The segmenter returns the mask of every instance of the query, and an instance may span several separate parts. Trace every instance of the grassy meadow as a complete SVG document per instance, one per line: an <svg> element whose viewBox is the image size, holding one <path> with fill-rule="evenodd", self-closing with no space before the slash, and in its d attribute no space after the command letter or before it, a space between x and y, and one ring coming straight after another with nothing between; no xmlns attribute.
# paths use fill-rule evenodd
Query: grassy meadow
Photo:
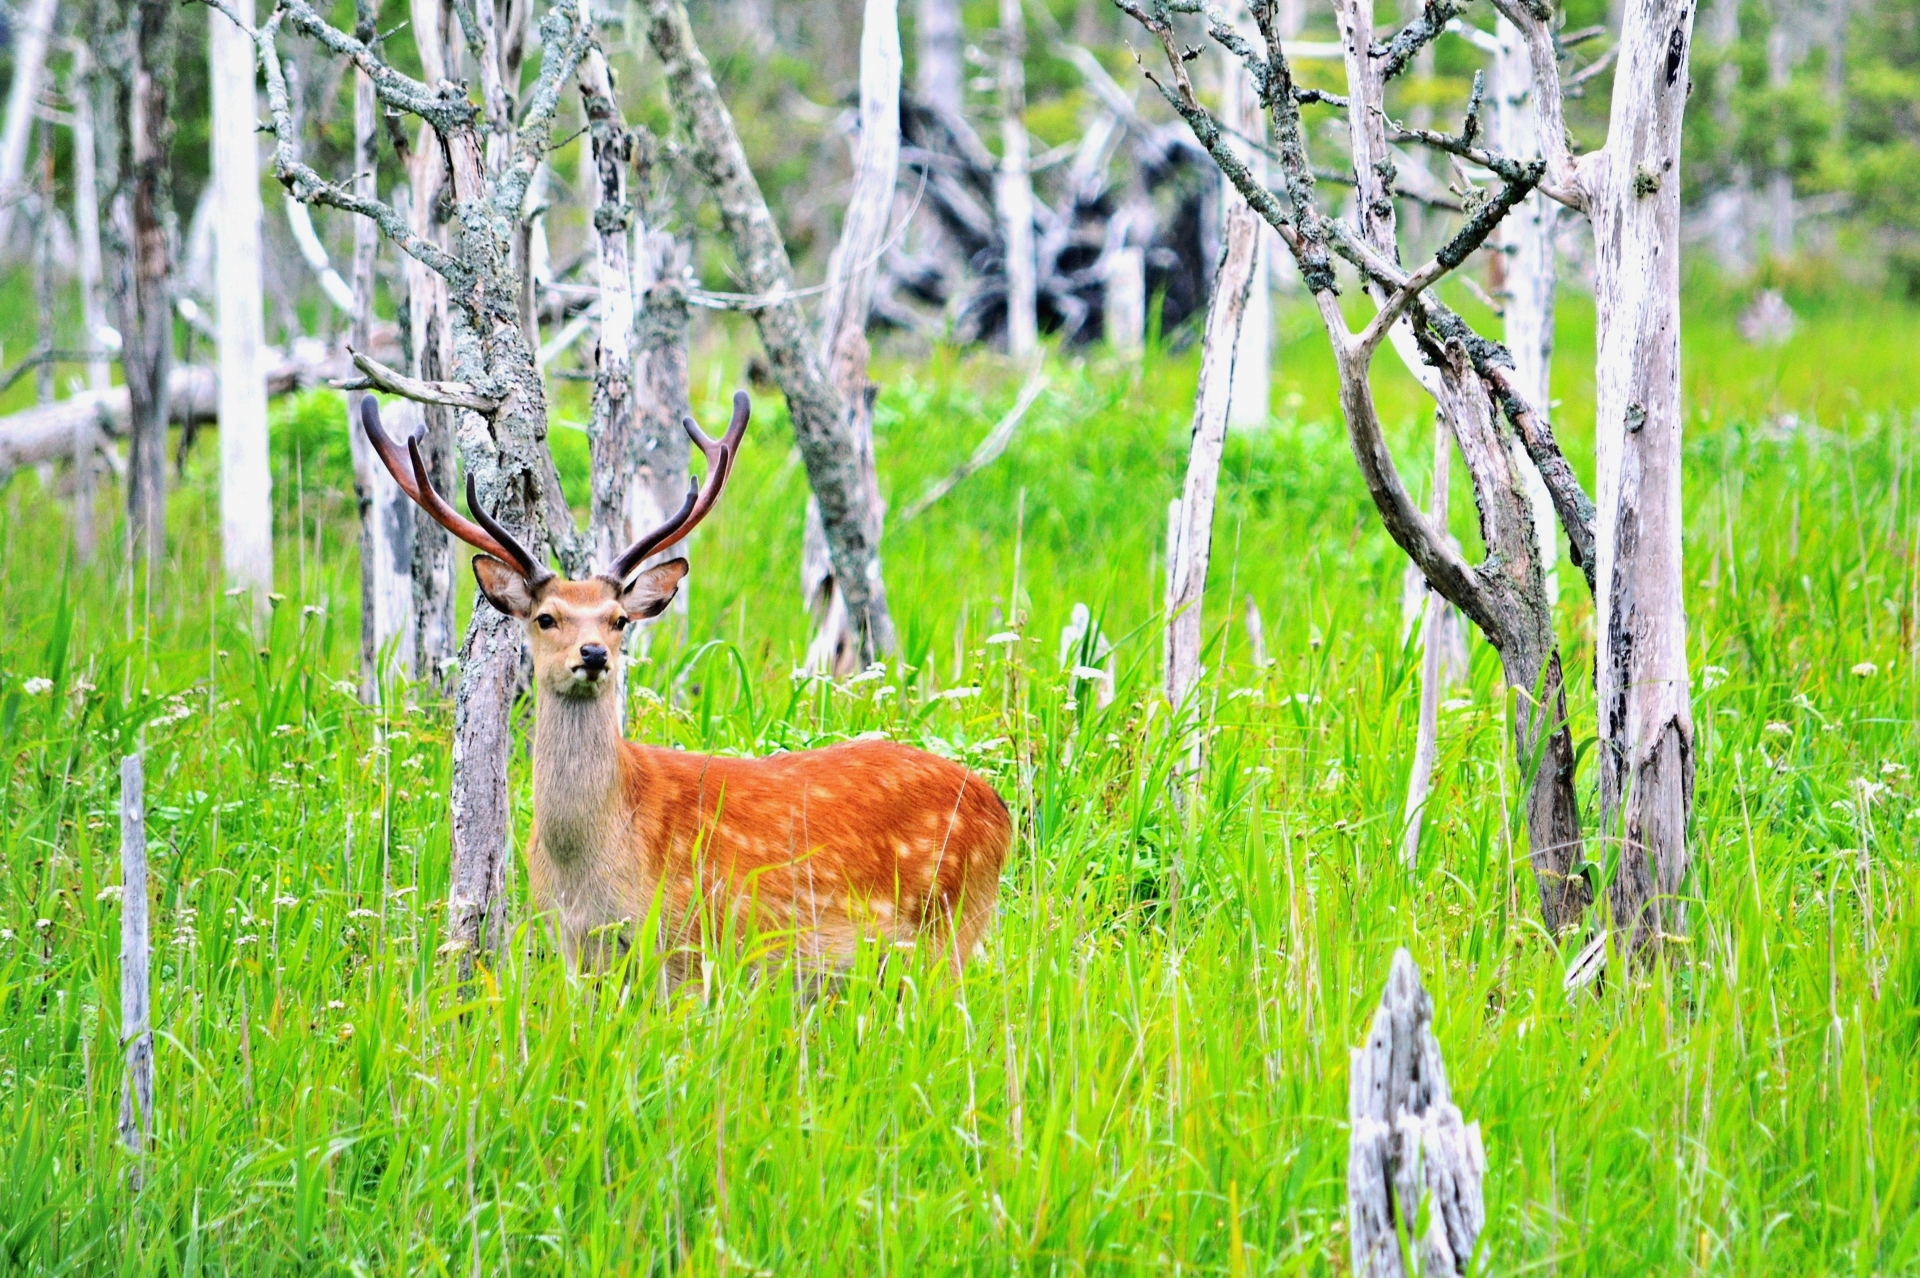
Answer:
<svg viewBox="0 0 1920 1278"><path fill-rule="evenodd" d="M275 406L280 600L260 633L218 580L217 444L203 435L172 498L169 558L151 594L124 580L112 491L100 499L106 549L90 567L71 560L63 497L32 472L13 476L0 503L0 1268L45 1273L1104 1273L1319 1274L1348 1272L1344 1217L1348 1051L1363 1038L1394 948L1408 946L1424 971L1458 1104L1482 1130L1488 1161L1484 1273L1920 1274L1920 667L1920 379L1913 308L1853 296L1792 294L1802 325L1784 349L1749 348L1732 331L1744 294L1700 280L1688 295L1688 584L1699 757L1690 940L1662 966L1569 1000L1561 953L1540 928L1494 654L1475 639L1468 682L1450 695L1420 869L1408 875L1394 858L1418 697L1400 618L1401 556L1379 529L1345 446L1324 339L1306 309L1281 306L1272 428L1229 441L1207 606L1210 766L1191 804L1173 801L1173 717L1158 697L1157 549L1183 464L1197 352L1051 357L1048 387L1004 457L886 540L886 570L903 649L881 677L839 685L793 677L807 634L796 591L805 486L777 397L761 396L734 484L692 549L691 612L661 629L630 681L632 734L701 750L763 753L880 732L966 760L994 780L1019 821L995 930L960 984L937 966L858 970L835 997L808 1003L785 981L724 964L684 997L655 998L642 954L628 980L570 980L515 874L513 943L468 986L443 948L450 715L425 689L393 688L382 710L355 701L358 571L343 409L328 392ZM876 424L882 487L897 509L964 457L1015 397L1019 378L996 356L935 348L887 355ZM145 736L154 924L155 1130L137 1194L119 1145L117 759ZM1560 434L1590 477L1592 306L1566 296L1556 368ZM1119 696L1104 709L1062 673L1058 638L1074 602L1087 603L1115 644ZM1580 740L1592 738L1591 602L1567 565L1560 595ZM1409 379L1383 363L1378 376L1408 482L1424 482L1431 430ZM716 330L695 354L695 406L717 422L752 343ZM562 385L554 450L584 500L584 391ZM1255 667L1240 618L1250 597L1264 614L1271 665ZM518 829L529 818L529 766L515 753ZM1456 531L1473 540L1465 482L1454 496Z"/></svg>

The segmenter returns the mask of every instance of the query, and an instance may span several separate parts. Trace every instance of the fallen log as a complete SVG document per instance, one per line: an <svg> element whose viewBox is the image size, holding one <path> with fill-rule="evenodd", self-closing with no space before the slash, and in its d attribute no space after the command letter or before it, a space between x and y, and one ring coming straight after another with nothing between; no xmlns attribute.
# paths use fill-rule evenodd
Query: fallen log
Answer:
<svg viewBox="0 0 1920 1278"><path fill-rule="evenodd" d="M129 394L124 384L101 390L85 390L51 404L34 406L0 418L0 478L19 468L72 456L75 432L90 425L108 436L124 435L130 418ZM268 396L280 396L354 375L355 369L344 352L311 339L301 339L269 366L267 377ZM170 423L189 428L218 421L218 378L214 368L196 365L173 367L169 376ZM396 359L392 330L386 336L385 353Z"/></svg>

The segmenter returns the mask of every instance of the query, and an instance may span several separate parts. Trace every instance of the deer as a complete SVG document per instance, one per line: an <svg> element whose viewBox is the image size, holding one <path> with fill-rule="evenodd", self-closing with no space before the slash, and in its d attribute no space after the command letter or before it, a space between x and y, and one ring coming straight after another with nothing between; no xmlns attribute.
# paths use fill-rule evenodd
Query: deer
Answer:
<svg viewBox="0 0 1920 1278"><path fill-rule="evenodd" d="M987 780L957 763L893 741L866 739L754 759L711 755L630 742L622 731L620 663L629 628L666 610L690 570L685 557L642 565L685 540L717 505L751 416L748 396L737 391L728 430L716 442L688 415L682 425L708 464L675 515L622 550L603 571L574 581L553 572L482 508L471 471L466 481L467 520L433 488L415 435L402 451L383 430L374 397L363 397L360 424L394 482L431 518L477 552L471 563L484 604L522 623L531 654L535 713L532 758L534 817L524 848L536 907L552 921L569 969L605 969L633 943L633 928L656 917L674 979L682 979L722 936L766 938L807 968L830 976L850 969L863 942L907 950L931 942L959 976L994 917L1001 869L1013 841L1011 813Z"/></svg>

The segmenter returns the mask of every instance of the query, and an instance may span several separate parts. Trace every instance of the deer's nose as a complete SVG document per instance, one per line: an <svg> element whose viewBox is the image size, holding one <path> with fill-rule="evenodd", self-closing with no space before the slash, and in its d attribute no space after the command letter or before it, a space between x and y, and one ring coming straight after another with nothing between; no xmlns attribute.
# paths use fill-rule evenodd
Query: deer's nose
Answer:
<svg viewBox="0 0 1920 1278"><path fill-rule="evenodd" d="M580 654L583 667L587 672L597 672L606 668L609 657L608 648L595 642L581 645Z"/></svg>

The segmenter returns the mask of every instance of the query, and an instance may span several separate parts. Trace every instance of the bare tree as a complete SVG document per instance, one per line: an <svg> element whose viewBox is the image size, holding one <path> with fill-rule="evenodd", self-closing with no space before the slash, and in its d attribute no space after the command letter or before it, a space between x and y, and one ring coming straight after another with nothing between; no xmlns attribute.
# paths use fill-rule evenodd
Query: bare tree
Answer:
<svg viewBox="0 0 1920 1278"><path fill-rule="evenodd" d="M1228 421L1235 427L1259 427L1268 422L1271 384L1271 302L1269 252L1270 231L1262 230L1257 236L1252 277L1233 361L1234 372ZM1229 51L1221 50L1222 78L1221 114L1242 143L1243 156L1257 181L1266 181L1266 124L1258 97L1244 69ZM1222 178L1223 230L1235 207L1246 203L1231 183ZM1232 10L1236 27L1244 31L1250 24L1244 0L1239 0Z"/></svg>
<svg viewBox="0 0 1920 1278"><path fill-rule="evenodd" d="M29 147L45 73L47 51L58 10L57 0L30 0L12 13L9 25L12 35L12 72L4 122L0 124L0 256L8 253L14 211L27 193L26 169Z"/></svg>
<svg viewBox="0 0 1920 1278"><path fill-rule="evenodd" d="M1562 89L1549 12L1539 0L1495 0L1526 41L1534 82L1532 95L1545 168L1541 191L1591 219L1594 228L1597 343L1596 446L1598 494L1593 585L1599 619L1597 684L1600 724L1600 816L1619 861L1608 882L1612 916L1630 952L1685 925L1678 895L1689 868L1688 837L1695 767L1682 574L1682 431L1679 287L1680 144L1695 7L1684 0L1631 0L1624 12L1606 145L1575 159L1562 118Z"/></svg>
<svg viewBox="0 0 1920 1278"><path fill-rule="evenodd" d="M221 517L223 563L228 584L251 591L256 618L264 617L273 585L272 479L268 445L265 332L261 270L262 209L256 125L255 72L257 61L253 42L245 28L214 14L209 23L209 75L212 93L212 172L220 212L215 224L219 385L220 389ZM248 27L253 21L253 0L232 0L234 11Z"/></svg>
<svg viewBox="0 0 1920 1278"><path fill-rule="evenodd" d="M1448 15L1433 6L1385 45L1374 43L1372 0L1338 0L1349 90L1344 100L1296 87L1272 0L1253 5L1259 45L1210 16L1206 35L1235 53L1250 72L1271 119L1282 175L1278 194L1255 179L1197 95L1187 72L1187 37L1175 27L1177 9L1165 0L1116 0L1162 46L1167 69L1151 79L1254 210L1275 228L1298 264L1334 349L1342 407L1355 457L1385 527L1441 594L1461 608L1498 650L1516 703L1511 725L1517 754L1529 772L1528 826L1543 915L1555 934L1576 921L1588 902L1563 681L1531 515L1514 463L1523 441L1558 490L1578 550L1587 531L1579 493L1543 419L1516 397L1509 377L1511 356L1473 331L1429 292L1433 284L1467 260L1539 180L1543 167L1481 152L1502 181L1428 261L1411 271L1400 266L1384 98L1386 80L1403 70L1420 44L1437 36ZM1385 441L1367 378L1372 357L1390 335L1426 363L1428 386L1466 461L1488 556L1480 565L1468 564L1450 540L1422 514L1401 480ZM1346 106L1357 230L1319 213L1300 115L1301 104L1330 101ZM1352 332L1338 302L1332 258L1336 254L1360 271L1378 311L1360 333ZM1468 146L1477 128L1477 96L1462 134Z"/></svg>
<svg viewBox="0 0 1920 1278"><path fill-rule="evenodd" d="M878 519L872 517L849 407L819 362L814 334L796 298L792 267L782 238L749 167L730 116L680 0L649 0L649 41L664 65L675 120L688 137L690 157L711 191L750 294L739 303L753 315L776 380L784 393L811 490L819 502L834 574L857 633L863 663L891 652L896 641L879 562Z"/></svg>
<svg viewBox="0 0 1920 1278"><path fill-rule="evenodd" d="M1037 345L1036 272L1033 229L1034 199L1025 113L1025 19L1022 0L1000 0L998 87L1002 148L995 190L1005 274L1008 351L1020 360L1029 356Z"/></svg>
<svg viewBox="0 0 1920 1278"><path fill-rule="evenodd" d="M867 375L870 351L865 334L881 255L885 248L898 177L900 146L900 91L902 64L896 0L866 0L862 34L859 127L854 178L839 241L829 261L818 355L848 413L848 426L856 451L863 510L870 523L865 533L877 546L885 513L874 460L873 409L878 389ZM833 573L819 501L814 496L807 505L802 563L803 596L815 613L816 627L806 661L808 669L850 674L862 664L857 632L850 622L845 598Z"/></svg>
<svg viewBox="0 0 1920 1278"><path fill-rule="evenodd" d="M413 599L412 642L417 674L439 686L445 683L457 655L453 538L433 520L414 520L411 570ZM415 255L407 254L403 260L409 374L426 382L445 379L452 364L447 280ZM408 156L407 217L412 235L445 250L450 236L441 197L449 183L447 156L430 125L422 122ZM426 84L435 85L460 77L460 45L448 38L455 29L451 0L409 0L409 25ZM453 409L433 402L421 406L423 429L421 452L431 480L441 492L453 488Z"/></svg>
<svg viewBox="0 0 1920 1278"><path fill-rule="evenodd" d="M348 421L361 526L361 700L374 705L383 694L386 675L414 675L413 577L414 535L413 506L375 456L363 432L354 428L364 391L348 392ZM378 229L371 218L354 218L350 347L363 351L372 351ZM379 105L371 76L355 68L354 192L367 201L377 198ZM373 0L361 0L356 6L355 37L372 48L377 36L377 7ZM404 435L413 435L412 423L395 414L395 424ZM418 418L420 406L408 403L411 417Z"/></svg>
<svg viewBox="0 0 1920 1278"><path fill-rule="evenodd" d="M915 87L917 94L933 108L957 118L962 114L964 77L963 58L964 32L960 0L917 0L917 49Z"/></svg>
<svg viewBox="0 0 1920 1278"><path fill-rule="evenodd" d="M1222 455L1237 380L1235 372L1240 335L1259 260L1258 245L1262 224L1243 199L1236 198L1227 210L1223 233L1224 245L1206 325L1187 469L1180 498L1170 503L1167 549L1165 667L1167 701L1175 711L1199 716L1193 703L1200 676L1200 657L1204 642L1202 611ZM1205 732L1197 726L1188 733L1186 772L1197 775L1202 763Z"/></svg>
<svg viewBox="0 0 1920 1278"><path fill-rule="evenodd" d="M172 87L176 58L174 6L166 0L124 0L118 7L100 12L109 27L102 35L114 54L100 65L111 86L111 110L105 117L117 131L111 218L114 265L111 280L122 341L121 358L130 404L130 450L127 482L129 558L145 558L149 587L164 554L169 371L173 360L172 173Z"/></svg>
<svg viewBox="0 0 1920 1278"><path fill-rule="evenodd" d="M592 43L579 4L557 3L541 22L543 64L518 113L503 90L501 33L486 19L468 37L481 70L483 107L477 107L449 80L432 87L397 71L364 42L330 25L303 0L281 0L273 15L254 33L265 63L276 175L297 198L371 218L390 239L448 284L453 381L407 378L362 353L355 357L369 387L459 410L457 440L470 489L480 506L524 541L552 552L572 573L584 569L584 556L545 443L547 408L544 384L518 318L519 283L511 264L512 243L530 179L552 145L552 126L562 91ZM446 249L419 235L396 208L327 179L300 160L277 43L285 26L369 75L381 104L424 121L445 158L451 208L449 244ZM520 657L520 635L500 613L476 607L462 647L454 713L452 801L453 861L449 894L449 943L467 952L504 938L499 906L508 850L509 798L506 780L510 710ZM228 0L212 0L232 17Z"/></svg>

